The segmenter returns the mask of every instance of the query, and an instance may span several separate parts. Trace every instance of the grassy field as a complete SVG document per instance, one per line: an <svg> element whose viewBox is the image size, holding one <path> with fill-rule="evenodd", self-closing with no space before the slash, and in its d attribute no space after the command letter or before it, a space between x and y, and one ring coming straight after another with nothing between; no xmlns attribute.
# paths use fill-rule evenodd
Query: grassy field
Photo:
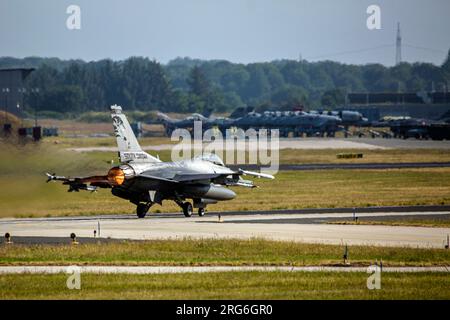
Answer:
<svg viewBox="0 0 450 320"><path fill-rule="evenodd" d="M339 149L333 150L329 149L317 150L312 149L308 150L284 149L279 151L279 164L302 164L321 163L325 164L366 163L395 163L418 162L450 162L450 150L438 149L416 150L418 149L390 150L364 150L364 158L347 159L337 158L337 154L342 153L360 153L360 150L348 149ZM106 152L92 151L81 154L89 158L96 159L109 160L117 158L117 152ZM159 150L157 151L147 151L153 155L158 155L162 161L171 161L171 150ZM147 141L157 142L161 138L145 138ZM225 163L228 164L225 152L222 157ZM248 164L249 155L247 151L245 158ZM228 165L238 165L232 162ZM233 161L238 158L235 154Z"/></svg>
<svg viewBox="0 0 450 320"><path fill-rule="evenodd" d="M406 273L382 274L380 290L368 290L366 286L367 274L363 273L316 273L294 272L290 273L272 272L224 272L226 273L134 275L115 275L81 274L81 290L70 290L66 288L67 275L63 274L45 275L0 275L0 299L171 299L322 299L450 299L450 278L447 274L429 273L412 274Z"/></svg>
<svg viewBox="0 0 450 320"><path fill-rule="evenodd" d="M283 164L333 163L393 163L398 162L402 163L407 162L450 162L450 149L398 149L376 150L340 149L281 149L279 152L279 161ZM60 148L99 147L116 147L116 141L112 136L105 138L70 138L60 137L44 139L41 144L44 146L52 146L56 145ZM142 146L154 146L170 144L174 145L178 143L165 137L148 137L139 139ZM170 161L171 155L171 150L148 151L154 155L158 154L163 161ZM349 159L338 159L336 155L340 153L363 153L363 158ZM116 158L116 152L99 152L108 158ZM224 153L223 158L224 162L228 163ZM248 151L244 157L248 160Z"/></svg>
<svg viewBox="0 0 450 320"><path fill-rule="evenodd" d="M229 265L233 266L248 265L293 265L297 266L320 265L339 265L343 263L342 257L344 252L344 246L261 240L263 239L241 240L233 239L229 240L207 239L203 240L186 239L176 240L130 241L73 245L51 245L0 245L0 265L70 265L74 264L107 265L181 265L189 266L196 265ZM450 265L450 251L445 249L380 247L372 246L349 246L348 251L350 264L357 266L368 266L376 260L382 260L384 266L435 266Z"/></svg>
<svg viewBox="0 0 450 320"><path fill-rule="evenodd" d="M60 148L67 148L90 147L116 147L117 145L115 137L111 135L110 137L82 137L84 138L76 137L51 137L43 139L40 143L45 146L47 145L51 146L56 145ZM171 141L170 138L164 137L145 137L138 140L142 146L153 146L165 144L174 144L178 142Z"/></svg>
<svg viewBox="0 0 450 320"><path fill-rule="evenodd" d="M399 149L377 150L358 150L354 149L334 150L328 149L314 150L304 150L284 149L280 151L280 163L289 164L326 163L390 163L421 162L446 162L450 161L450 150L444 149L428 149L424 150L416 149ZM349 159L338 159L336 155L340 153L363 153L363 158Z"/></svg>
<svg viewBox="0 0 450 320"><path fill-rule="evenodd" d="M208 207L213 211L283 209L355 206L360 207L379 205L429 205L450 204L450 168L428 168L424 169L358 170L287 171L278 173L275 180L255 179L256 184L261 187L256 189L235 188L238 196L232 201L224 202ZM111 166L111 160L116 159L115 153L99 152L79 153L67 151L57 146L31 144L20 148L4 146L0 155L0 179L5 187L0 194L0 217L64 216L69 215L118 214L134 212L135 208L131 203L112 196L107 188L95 193L84 192L74 193L67 193L67 188L59 183L45 183L45 172L69 176L84 176L94 174L106 174ZM154 212L172 212L180 210L173 202L164 202L164 206L155 205L150 211ZM325 162L335 157L334 151L320 151L316 155L320 161ZM435 158L442 158L440 151L429 151ZM313 158L308 152L297 151L300 156Z"/></svg>
<svg viewBox="0 0 450 320"><path fill-rule="evenodd" d="M429 205L450 204L450 168L434 168L430 169L360 170L333 170L297 172L280 172L274 180L257 180L256 184L261 188L254 189L234 188L238 197L232 201L224 202L208 207L210 211L289 209L331 207L358 207L396 205ZM67 193L67 187L57 183L45 183L45 175L39 176L33 175L24 177L12 175L2 177L2 182L9 187L0 192L0 217L10 216L19 217L112 214L134 213L135 206L124 200L112 196L107 188L94 193L87 192ZM170 201L165 201L162 206L155 205L150 212L177 212L180 208Z"/></svg>

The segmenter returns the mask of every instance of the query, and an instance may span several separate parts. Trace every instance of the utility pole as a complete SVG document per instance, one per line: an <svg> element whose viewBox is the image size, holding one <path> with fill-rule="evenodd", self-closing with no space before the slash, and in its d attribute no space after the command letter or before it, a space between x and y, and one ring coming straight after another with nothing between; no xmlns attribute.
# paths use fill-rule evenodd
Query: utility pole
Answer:
<svg viewBox="0 0 450 320"><path fill-rule="evenodd" d="M31 91L33 95L34 108L35 118L35 127L37 127L37 110L38 106L37 105L37 100L38 102L37 96L39 92L39 88L32 88Z"/></svg>
<svg viewBox="0 0 450 320"><path fill-rule="evenodd" d="M402 41L400 27L400 23L397 24L397 29L396 46L396 65L399 65L402 61L401 45Z"/></svg>
<svg viewBox="0 0 450 320"><path fill-rule="evenodd" d="M2 88L2 91L4 95L4 99L5 107L4 105L5 119L5 124L8 123L8 118L7 114L8 108L8 98L9 88Z"/></svg>
<svg viewBox="0 0 450 320"><path fill-rule="evenodd" d="M19 114L21 117L21 126L24 127L24 118L22 114L21 113L20 108L22 107L23 109L24 101L24 97L23 99L25 92L26 94L26 89L24 88L19 88L18 91L19 92L21 101L19 105L19 101L17 104L17 109L19 110Z"/></svg>

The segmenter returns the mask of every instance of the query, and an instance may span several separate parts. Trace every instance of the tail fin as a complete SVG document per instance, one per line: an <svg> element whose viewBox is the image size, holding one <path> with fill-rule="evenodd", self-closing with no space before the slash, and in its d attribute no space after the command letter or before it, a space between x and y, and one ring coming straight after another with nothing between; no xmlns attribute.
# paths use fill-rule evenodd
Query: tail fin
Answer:
<svg viewBox="0 0 450 320"><path fill-rule="evenodd" d="M138 142L125 115L122 112L122 108L116 105L110 106L111 112L111 116L113 121L113 125L118 147L119 153L119 157L121 162L161 162L159 159L154 157L143 151Z"/></svg>
<svg viewBox="0 0 450 320"><path fill-rule="evenodd" d="M166 114L161 112L157 112L157 119L160 121L171 121L172 119L167 115Z"/></svg>

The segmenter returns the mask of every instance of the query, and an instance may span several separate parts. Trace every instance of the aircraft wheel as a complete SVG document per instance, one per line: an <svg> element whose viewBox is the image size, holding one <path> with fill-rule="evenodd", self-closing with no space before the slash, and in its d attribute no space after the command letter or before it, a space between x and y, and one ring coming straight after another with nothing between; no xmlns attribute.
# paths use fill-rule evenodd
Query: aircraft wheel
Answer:
<svg viewBox="0 0 450 320"><path fill-rule="evenodd" d="M147 213L150 208L150 205L143 203L139 203L137 206L136 211L138 218L143 218L145 217Z"/></svg>
<svg viewBox="0 0 450 320"><path fill-rule="evenodd" d="M191 217L193 212L193 208L191 203L189 202L185 202L184 204L183 202L182 210L183 208L183 213L185 216L186 217Z"/></svg>
<svg viewBox="0 0 450 320"><path fill-rule="evenodd" d="M202 217L205 215L205 209L203 208L199 208L198 210L198 214L201 218Z"/></svg>

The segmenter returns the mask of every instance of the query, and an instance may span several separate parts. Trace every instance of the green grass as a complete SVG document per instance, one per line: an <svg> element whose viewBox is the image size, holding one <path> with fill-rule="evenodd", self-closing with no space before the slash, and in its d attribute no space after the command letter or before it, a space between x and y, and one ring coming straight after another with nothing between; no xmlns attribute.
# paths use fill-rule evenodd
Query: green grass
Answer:
<svg viewBox="0 0 450 320"><path fill-rule="evenodd" d="M213 211L289 209L333 207L359 207L397 205L431 205L450 204L450 168L432 168L428 169L360 170L291 171L278 173L275 180L256 179L257 189L233 188L237 194L236 199L207 207ZM109 189L102 189L95 193L85 192L67 193L67 187L55 182L46 184L44 175L23 177L17 175L2 177L2 183L7 186L0 194L0 217L62 216L73 215L115 214L134 213L135 206L125 200L112 196ZM162 206L154 205L150 211L175 212L180 210L172 201L165 201Z"/></svg>
<svg viewBox="0 0 450 320"><path fill-rule="evenodd" d="M413 162L446 162L450 161L450 150L446 149L398 149L376 150L342 149L333 150L331 149L306 150L282 149L280 152L280 163L290 164L323 163L398 163ZM363 153L363 158L349 159L338 159L336 155L340 153Z"/></svg>
<svg viewBox="0 0 450 320"><path fill-rule="evenodd" d="M73 264L106 265L183 265L187 266L196 265L266 265L293 265L297 266L320 265L338 265L342 264L343 247L338 245L310 244L292 242L272 241L259 239L245 240L230 239L226 240L211 239L207 240L184 239L178 240L131 241L91 244L82 244L75 246L69 244L65 245L0 245L0 265L69 265ZM382 260L385 266L435 266L450 265L450 251L445 249L423 248L406 248L363 246L350 246L348 251L351 264L357 266L368 266L376 260Z"/></svg>
<svg viewBox="0 0 450 320"><path fill-rule="evenodd" d="M225 272L223 273L132 275L116 274L118 275L86 274L81 274L81 290L70 290L66 288L67 275L63 274L45 275L0 275L0 299L168 299L172 300L185 299L370 299L450 299L450 278L447 274L435 273L386 273L382 274L380 290L367 290L366 283L368 275L364 273L331 273L323 272L317 273L295 272Z"/></svg>
<svg viewBox="0 0 450 320"><path fill-rule="evenodd" d="M450 204L450 168L425 168L419 169L366 170L332 170L279 172L274 180L254 179L259 188L255 189L235 188L238 197L231 201L222 202L208 208L214 211L313 208L326 207L360 207L390 205L429 205ZM115 153L101 152L78 153L66 151L57 146L31 144L23 147L4 147L0 155L0 178L4 187L0 195L0 217L23 217L113 214L133 213L136 207L127 201L112 196L109 189L102 189L96 193L83 192L75 193L67 193L67 187L57 183L45 183L45 172L55 173L68 176L84 176L94 174L106 174L111 166L110 160L116 159ZM167 200L162 207L155 205L151 211L168 212L180 211L178 206ZM334 159L333 152L318 151L316 156L324 162ZM310 151L296 151L307 163ZM167 150L161 153L162 160L170 156ZM436 157L441 157L440 151L430 152Z"/></svg>

